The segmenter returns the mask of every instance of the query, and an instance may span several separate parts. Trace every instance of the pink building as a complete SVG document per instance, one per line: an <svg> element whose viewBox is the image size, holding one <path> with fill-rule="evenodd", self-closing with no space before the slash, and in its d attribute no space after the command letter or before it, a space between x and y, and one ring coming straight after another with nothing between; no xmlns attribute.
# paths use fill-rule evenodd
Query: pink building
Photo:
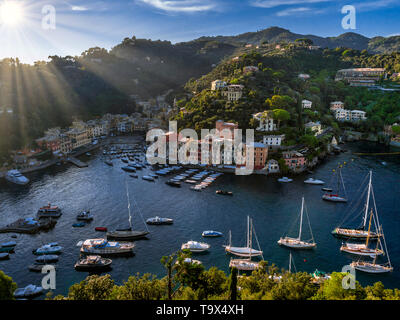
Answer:
<svg viewBox="0 0 400 320"><path fill-rule="evenodd" d="M232 123L222 121L224 120L219 120L217 121L216 122L216 131L217 129L220 133L225 129L226 129L230 130L232 135L233 136L229 137L233 139L234 135L234 130L239 128L237 123ZM222 137L221 133L220 136Z"/></svg>
<svg viewBox="0 0 400 320"><path fill-rule="evenodd" d="M306 158L300 153L296 151L288 151L282 153L283 159L285 160L285 164L292 170L296 170L301 168L305 166L306 164Z"/></svg>

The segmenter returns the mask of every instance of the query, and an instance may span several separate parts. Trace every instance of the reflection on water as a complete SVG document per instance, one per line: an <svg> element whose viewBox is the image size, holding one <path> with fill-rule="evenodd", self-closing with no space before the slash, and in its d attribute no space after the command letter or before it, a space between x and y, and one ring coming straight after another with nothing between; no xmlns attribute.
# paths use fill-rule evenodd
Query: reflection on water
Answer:
<svg viewBox="0 0 400 320"><path fill-rule="evenodd" d="M111 274L116 283L121 283L131 275L148 272L163 276L164 272L160 258L179 249L181 244L189 240L202 240L201 233L205 230L217 230L224 233L224 237L205 239L211 246L209 252L198 257L207 268L214 265L227 271L230 257L226 255L222 246L227 240L228 231L232 229L232 243L238 246L244 245L246 237L246 216L251 215L265 259L283 268L288 268L289 250L277 245L277 240L287 232L297 219L301 204L301 196L305 197L309 216L317 248L312 251L293 251L293 257L297 270L311 272L317 268L329 272L339 270L351 261L351 257L339 251L341 241L332 237L331 232L344 218L349 204L323 202L321 198L322 192L320 186L306 185L302 182L311 175L307 174L295 177L293 183L279 184L274 177L258 176L237 176L226 174L220 177L208 188L200 192L192 192L189 184L183 183L181 188L174 188L164 184L168 177L161 177L154 182L142 181L141 176L151 173L150 167L137 172L140 179L130 178L128 173L120 169L125 164L116 158L113 168L104 164L102 153L98 151L89 158L82 157L90 166L81 169L73 166L56 166L48 170L30 174L31 184L21 187L4 182L0 183L0 225L12 222L19 218L34 216L38 208L50 202L62 208L63 214L54 229L49 232L36 235L18 235L15 252L8 261L0 261L0 268L9 275L22 287L30 283L40 285L42 274L28 272L28 266L34 262L33 250L45 243L57 241L64 248L57 266L57 293L66 294L70 285L84 279L89 273L74 271L74 265L79 256L78 240L102 237L106 234L93 230L97 226L107 226L109 230L126 227L128 223L127 199L125 189L125 179L127 179L132 202L133 222L135 229L144 229L143 220L156 215L175 219L173 225L159 226L149 226L149 240L136 241L135 257L114 258ZM394 272L386 275L368 275L357 273L357 279L364 284L380 280L388 287L400 287L400 250L396 245L400 223L400 190L400 161L398 157L357 157L348 152L325 161L311 176L327 182L331 180L332 170L340 162L348 161L342 173L350 201L360 195L356 193L369 170L373 170L373 182L380 219L384 228ZM78 212L89 209L95 216L94 221L82 228L72 228ZM383 147L372 144L356 143L346 147L352 151L376 151ZM234 197L219 196L214 193L218 188L234 192ZM0 242L10 241L10 234L0 234ZM292 237L298 232L294 227Z"/></svg>

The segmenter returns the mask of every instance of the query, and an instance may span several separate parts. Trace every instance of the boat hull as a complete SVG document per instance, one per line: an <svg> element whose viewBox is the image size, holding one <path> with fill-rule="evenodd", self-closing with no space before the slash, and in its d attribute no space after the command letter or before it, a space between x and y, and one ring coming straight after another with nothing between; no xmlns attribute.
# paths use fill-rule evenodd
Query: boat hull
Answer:
<svg viewBox="0 0 400 320"><path fill-rule="evenodd" d="M296 239L290 238L281 238L278 242L278 244L284 246L294 249L301 249L305 250L312 249L316 247L316 244L314 243L310 243Z"/></svg>
<svg viewBox="0 0 400 320"><path fill-rule="evenodd" d="M393 269L394 268L380 265L375 265L371 263L366 263L354 262L349 265L357 270L368 273L380 274L381 273L387 273L393 271Z"/></svg>
<svg viewBox="0 0 400 320"><path fill-rule="evenodd" d="M132 231L126 230L128 231L118 231L108 232L106 236L107 236L107 239L114 240L135 240L145 238L150 233L146 231Z"/></svg>
<svg viewBox="0 0 400 320"><path fill-rule="evenodd" d="M258 250L252 249L245 247L236 247L226 246L225 248L226 252L231 253L229 254L235 255L241 257L249 258L252 257L260 256L264 253L263 252Z"/></svg>
<svg viewBox="0 0 400 320"><path fill-rule="evenodd" d="M354 229L338 228L337 228L332 231L332 233L335 237L348 239L359 240L365 240L368 236L368 232L366 231ZM377 239L380 235L374 232L370 232L369 238L372 239Z"/></svg>
<svg viewBox="0 0 400 320"><path fill-rule="evenodd" d="M322 199L326 201L337 202L347 202L347 199L342 197L333 195L325 194L322 197Z"/></svg>
<svg viewBox="0 0 400 320"><path fill-rule="evenodd" d="M260 264L256 262L251 261L246 259L231 259L229 266L231 268L235 268L241 271L253 271L259 268L260 266Z"/></svg>

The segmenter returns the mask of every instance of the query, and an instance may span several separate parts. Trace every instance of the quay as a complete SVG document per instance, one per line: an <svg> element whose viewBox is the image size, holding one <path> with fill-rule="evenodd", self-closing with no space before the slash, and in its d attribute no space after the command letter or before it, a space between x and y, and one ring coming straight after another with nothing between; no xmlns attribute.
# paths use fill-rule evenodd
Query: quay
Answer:
<svg viewBox="0 0 400 320"><path fill-rule="evenodd" d="M57 221L50 218L48 219L40 219L39 221L27 218L25 219L20 219L4 227L0 228L0 233L16 233L35 234L41 231L46 231L54 227Z"/></svg>
<svg viewBox="0 0 400 320"><path fill-rule="evenodd" d="M353 153L354 155L363 156L379 156L396 155L400 155L400 152L391 152L387 153Z"/></svg>
<svg viewBox="0 0 400 320"><path fill-rule="evenodd" d="M67 160L68 161L80 168L87 167L88 167L88 164L74 157L68 157Z"/></svg>

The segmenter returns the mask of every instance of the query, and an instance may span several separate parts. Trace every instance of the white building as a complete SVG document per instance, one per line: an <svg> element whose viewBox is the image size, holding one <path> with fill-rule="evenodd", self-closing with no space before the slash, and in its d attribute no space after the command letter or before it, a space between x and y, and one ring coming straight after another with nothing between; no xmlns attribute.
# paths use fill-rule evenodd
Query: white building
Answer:
<svg viewBox="0 0 400 320"><path fill-rule="evenodd" d="M226 87L227 83L224 81L220 80L216 80L211 83L211 90L215 91L216 90L221 89Z"/></svg>
<svg viewBox="0 0 400 320"><path fill-rule="evenodd" d="M298 77L299 78L303 80L306 80L310 78L310 75L306 74L299 74Z"/></svg>
<svg viewBox="0 0 400 320"><path fill-rule="evenodd" d="M268 146L270 150L275 149L279 149L281 146L281 144L285 137L285 135L267 135L263 137L263 143Z"/></svg>
<svg viewBox="0 0 400 320"><path fill-rule="evenodd" d="M335 111L339 109L344 109L344 103L340 101L335 101L330 103L330 109L331 111Z"/></svg>
<svg viewBox="0 0 400 320"><path fill-rule="evenodd" d="M365 111L357 110L352 110L351 113L351 121L362 121L367 119L366 117L366 113Z"/></svg>
<svg viewBox="0 0 400 320"><path fill-rule="evenodd" d="M256 66L245 66L243 69L243 73L246 73L251 72L251 73L259 71L259 68Z"/></svg>
<svg viewBox="0 0 400 320"><path fill-rule="evenodd" d="M239 100L242 96L242 91L244 87L243 85L228 85L224 91L222 91L222 95L227 98L227 100L231 101L235 101Z"/></svg>
<svg viewBox="0 0 400 320"><path fill-rule="evenodd" d="M279 165L277 160L272 159L267 162L267 169L269 173L278 173L280 172Z"/></svg>
<svg viewBox="0 0 400 320"><path fill-rule="evenodd" d="M303 100L302 101L302 108L305 109L310 109L312 106L312 101L310 101L305 99Z"/></svg>
<svg viewBox="0 0 400 320"><path fill-rule="evenodd" d="M335 116L336 120L341 121L350 121L351 119L351 114L350 110L342 109L337 109L335 112Z"/></svg>
<svg viewBox="0 0 400 320"><path fill-rule="evenodd" d="M259 121L259 124L256 129L258 131L265 131L269 132L270 131L274 131L277 129L277 125L272 117L266 117L263 112L260 112L256 114L253 114L253 118Z"/></svg>

